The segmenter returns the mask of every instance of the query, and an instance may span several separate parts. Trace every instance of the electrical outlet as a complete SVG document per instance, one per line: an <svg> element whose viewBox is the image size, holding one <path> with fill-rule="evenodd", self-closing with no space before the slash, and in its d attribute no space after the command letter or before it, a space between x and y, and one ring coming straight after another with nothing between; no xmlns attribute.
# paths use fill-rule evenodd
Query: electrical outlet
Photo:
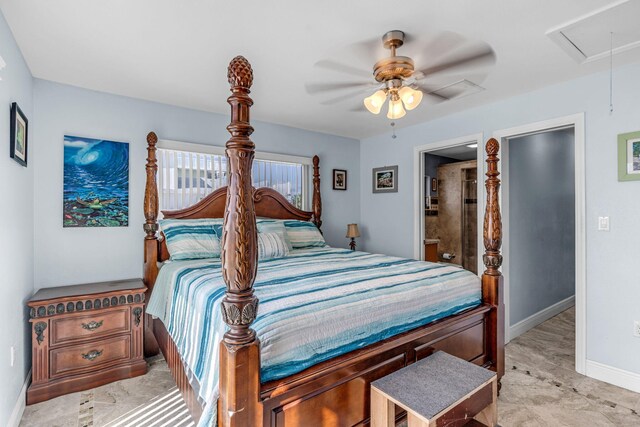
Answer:
<svg viewBox="0 0 640 427"><path fill-rule="evenodd" d="M10 348L10 367L13 367L15 363L15 348L16 347L12 346Z"/></svg>
<svg viewBox="0 0 640 427"><path fill-rule="evenodd" d="M634 324L634 336L636 337L640 337L640 321L635 321Z"/></svg>

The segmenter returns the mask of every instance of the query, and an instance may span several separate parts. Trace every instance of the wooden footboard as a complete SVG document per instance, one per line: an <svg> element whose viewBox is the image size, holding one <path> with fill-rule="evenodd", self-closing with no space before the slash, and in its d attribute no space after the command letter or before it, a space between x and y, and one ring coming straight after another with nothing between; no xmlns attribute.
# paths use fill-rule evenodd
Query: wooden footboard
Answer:
<svg viewBox="0 0 640 427"><path fill-rule="evenodd" d="M231 88L231 123L227 128L232 136L225 146L229 164L229 181L226 192L222 241L222 271L227 291L221 305L223 319L229 328L220 345L220 397L218 403L218 424L223 427L312 426L361 425L369 423L369 382L427 356L438 349L497 371L499 380L504 373L504 311L500 253L502 230L499 202L498 141L492 139L487 142L487 201L484 219L485 271L482 276L482 305L464 313L452 316L324 362L284 379L260 384L260 342L251 326L259 309L253 286L257 270L257 239L255 203L260 203L251 184L251 173L254 150L249 114L253 102L249 96L254 73L245 57L235 57L228 67L228 78ZM147 183L145 198L145 283L151 293L158 271L159 247L157 218L158 214L155 153L156 136L152 133L148 136ZM194 417L199 418L202 411L188 382L175 345L160 322L147 319L146 351L158 343ZM313 213L306 213L287 206L283 218L309 217L320 228L321 206L318 161L315 157ZM203 207L189 210L189 218L205 217Z"/></svg>
<svg viewBox="0 0 640 427"><path fill-rule="evenodd" d="M486 351L485 340L486 321L492 307L483 305L465 313L453 316L325 362L283 380L262 384L261 391L263 414L262 426L275 427L326 426L346 426L363 425L369 422L370 382L400 369L425 357L437 350L442 350L479 365L490 366Z"/></svg>
<svg viewBox="0 0 640 427"><path fill-rule="evenodd" d="M341 426L366 425L369 418L369 386L371 382L427 356L436 350L441 350L482 366L491 367L492 363L487 350L486 332L489 326L489 319L492 309L490 305L484 304L478 307L374 344L367 347L321 363L284 379L262 384L260 388L260 400L262 408L262 425L273 427L319 425ZM176 347L161 321L156 319L154 323L154 335L195 422L201 417L202 409L186 375ZM399 411L398 418L403 415Z"/></svg>

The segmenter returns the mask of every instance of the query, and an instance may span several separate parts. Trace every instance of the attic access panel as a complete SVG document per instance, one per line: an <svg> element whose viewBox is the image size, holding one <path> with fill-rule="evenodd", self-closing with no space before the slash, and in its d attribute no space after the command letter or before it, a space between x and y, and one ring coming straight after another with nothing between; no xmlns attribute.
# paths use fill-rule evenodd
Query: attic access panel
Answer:
<svg viewBox="0 0 640 427"><path fill-rule="evenodd" d="M611 49L611 35L613 31L613 53L616 54L634 48L640 47L640 1L634 0L619 1L590 13L570 22L549 30L546 34L570 56L579 63L589 62L608 57Z"/></svg>

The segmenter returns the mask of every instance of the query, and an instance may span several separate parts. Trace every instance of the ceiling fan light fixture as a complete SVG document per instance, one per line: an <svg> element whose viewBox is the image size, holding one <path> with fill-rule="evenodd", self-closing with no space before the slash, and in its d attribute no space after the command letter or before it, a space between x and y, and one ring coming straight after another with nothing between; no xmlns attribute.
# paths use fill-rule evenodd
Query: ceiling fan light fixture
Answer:
<svg viewBox="0 0 640 427"><path fill-rule="evenodd" d="M405 116L406 113L401 100L397 97L389 99L389 107L387 117L392 120L399 119Z"/></svg>
<svg viewBox="0 0 640 427"><path fill-rule="evenodd" d="M383 90L379 90L370 96L364 99L364 104L368 111L374 114L379 114L383 106L386 99L387 95Z"/></svg>
<svg viewBox="0 0 640 427"><path fill-rule="evenodd" d="M404 107L408 110L412 110L418 106L422 100L424 94L420 90L416 90L408 86L404 86L399 90L399 94L400 98L404 104Z"/></svg>

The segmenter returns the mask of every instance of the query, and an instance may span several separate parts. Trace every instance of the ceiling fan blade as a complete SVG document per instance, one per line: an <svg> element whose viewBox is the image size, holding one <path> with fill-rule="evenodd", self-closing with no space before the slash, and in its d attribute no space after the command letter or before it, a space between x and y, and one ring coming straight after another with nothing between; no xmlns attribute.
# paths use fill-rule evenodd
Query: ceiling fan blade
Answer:
<svg viewBox="0 0 640 427"><path fill-rule="evenodd" d="M493 65L495 62L495 53L490 47L486 46L470 54L460 57L448 60L448 61L419 70L420 73L424 76L428 76L443 72L449 72L458 70L462 68L469 68L487 65Z"/></svg>
<svg viewBox="0 0 640 427"><path fill-rule="evenodd" d="M370 92L371 95L375 90L375 88L367 87L366 88L362 88L337 97L326 100L321 102L321 104L326 105L332 105L349 99L353 99L354 97Z"/></svg>
<svg viewBox="0 0 640 427"><path fill-rule="evenodd" d="M361 69L350 65L344 64L331 60L322 60L315 63L315 66L321 68L338 72L340 73L349 74L353 76L364 78L372 78L372 72Z"/></svg>
<svg viewBox="0 0 640 427"><path fill-rule="evenodd" d="M364 106L362 103L360 105L349 109L349 111L353 112L357 112L359 113L364 112L368 112L368 111Z"/></svg>
<svg viewBox="0 0 640 427"><path fill-rule="evenodd" d="M413 88L421 91L426 96L430 96L433 100L437 102L437 103L447 101L450 99L446 97L438 94L434 92L438 88L430 87L425 85L421 85L417 83L416 83L409 85Z"/></svg>
<svg viewBox="0 0 640 427"><path fill-rule="evenodd" d="M416 52L410 52L413 54L412 58L419 64L425 62L429 59L437 61L466 44L468 40L463 36L457 33L449 31L441 31L434 35L427 37L423 37L416 40L417 47Z"/></svg>
<svg viewBox="0 0 640 427"><path fill-rule="evenodd" d="M305 86L307 93L312 94L337 91L354 88L361 88L362 91L366 88L373 87L375 83L369 82L339 82L335 83L309 83L305 84Z"/></svg>

